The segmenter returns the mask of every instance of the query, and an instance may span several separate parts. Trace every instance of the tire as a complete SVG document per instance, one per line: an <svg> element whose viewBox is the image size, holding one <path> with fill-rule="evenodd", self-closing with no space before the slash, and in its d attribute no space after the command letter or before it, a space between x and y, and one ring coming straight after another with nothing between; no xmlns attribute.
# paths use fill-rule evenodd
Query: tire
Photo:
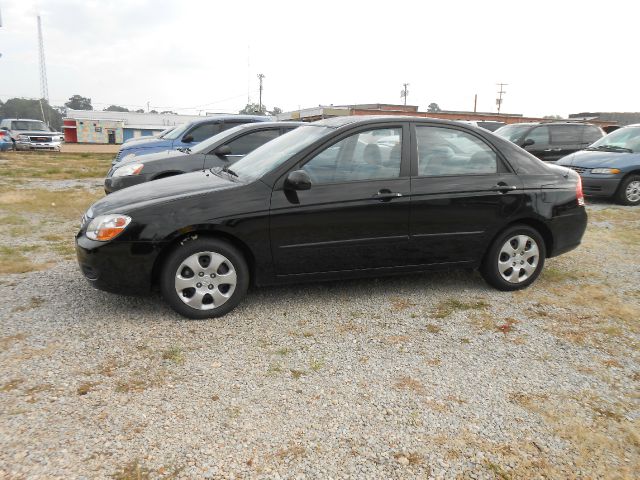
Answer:
<svg viewBox="0 0 640 480"><path fill-rule="evenodd" d="M237 306L245 296L249 285L249 270L245 259L241 252L228 242L218 239L204 237L184 242L171 252L165 261L161 271L160 288L163 297L175 312L192 319L203 319L223 316Z"/></svg>
<svg viewBox="0 0 640 480"><path fill-rule="evenodd" d="M640 175L630 175L623 179L616 193L615 198L616 202L622 205L626 205L635 206L640 204Z"/></svg>
<svg viewBox="0 0 640 480"><path fill-rule="evenodd" d="M543 269L546 253L544 240L536 229L525 225L514 225L501 232L491 245L485 255L480 271L486 282L498 290L507 291L512 291L525 288L535 281Z"/></svg>

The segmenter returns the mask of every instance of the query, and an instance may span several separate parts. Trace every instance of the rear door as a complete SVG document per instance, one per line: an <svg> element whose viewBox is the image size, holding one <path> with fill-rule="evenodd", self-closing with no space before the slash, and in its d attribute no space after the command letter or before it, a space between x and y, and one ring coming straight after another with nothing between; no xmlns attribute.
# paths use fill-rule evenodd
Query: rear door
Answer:
<svg viewBox="0 0 640 480"><path fill-rule="evenodd" d="M521 181L508 167L496 150L482 138L474 133L447 126L416 124L413 132L412 165L412 199L410 219L410 236L412 264L461 264L477 261L484 252L488 241L522 205Z"/></svg>
<svg viewBox="0 0 640 480"><path fill-rule="evenodd" d="M559 125L550 125L551 145L552 154L546 159L550 161L555 161L563 157L583 148L582 139L583 135L584 125L580 124L563 124Z"/></svg>
<svg viewBox="0 0 640 480"><path fill-rule="evenodd" d="M311 154L292 169L303 168L311 178L312 187L305 191L287 191L277 184L272 193L270 228L272 251L278 276L400 266L407 262L410 198L409 159L409 129L405 121L353 129L340 135Z"/></svg>

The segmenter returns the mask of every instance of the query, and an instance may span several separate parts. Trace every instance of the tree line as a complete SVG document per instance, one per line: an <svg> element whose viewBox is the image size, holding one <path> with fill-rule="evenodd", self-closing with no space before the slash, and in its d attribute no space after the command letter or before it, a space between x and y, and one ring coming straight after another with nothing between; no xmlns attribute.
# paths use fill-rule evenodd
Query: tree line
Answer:
<svg viewBox="0 0 640 480"><path fill-rule="evenodd" d="M0 119L7 118L21 118L42 119L52 128L56 130L61 130L66 109L81 110L94 110L92 103L90 98L75 94L62 106L51 106L47 100L41 99L10 98L5 102L0 101ZM241 114L264 115L275 115L282 112L281 108L275 107L269 111L265 105L260 106L254 103L249 103L237 113ZM106 111L125 112L146 113L144 109L130 110L128 108L117 105L110 105L102 110ZM147 113L158 114L175 114L177 113L169 110L163 111L151 110Z"/></svg>

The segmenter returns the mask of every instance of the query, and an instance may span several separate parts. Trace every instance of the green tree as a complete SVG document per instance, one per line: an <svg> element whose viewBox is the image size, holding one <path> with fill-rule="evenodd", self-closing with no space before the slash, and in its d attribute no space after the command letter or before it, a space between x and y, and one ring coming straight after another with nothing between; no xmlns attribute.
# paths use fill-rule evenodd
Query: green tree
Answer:
<svg viewBox="0 0 640 480"><path fill-rule="evenodd" d="M431 113L436 113L441 111L441 109L437 103L434 102L428 105L427 111Z"/></svg>
<svg viewBox="0 0 640 480"><path fill-rule="evenodd" d="M273 108L269 113L274 116L283 112L282 109L276 106L277 107L273 107Z"/></svg>
<svg viewBox="0 0 640 480"><path fill-rule="evenodd" d="M74 95L68 99L70 100L64 104L68 109L80 110L93 110L93 106L91 104L91 99L86 97L82 97L81 95Z"/></svg>
<svg viewBox="0 0 640 480"><path fill-rule="evenodd" d="M164 114L177 115L177 113L172 111L162 111L161 114Z"/></svg>
<svg viewBox="0 0 640 480"><path fill-rule="evenodd" d="M145 113L144 109L139 109L134 112L136 113Z"/></svg>
<svg viewBox="0 0 640 480"><path fill-rule="evenodd" d="M563 118L562 116L558 115L547 115L542 118L547 119L555 119L559 120Z"/></svg>
<svg viewBox="0 0 640 480"><path fill-rule="evenodd" d="M110 105L110 106L104 109L104 111L126 112L129 112L129 108L128 110L127 108L115 105Z"/></svg>
<svg viewBox="0 0 640 480"><path fill-rule="evenodd" d="M243 109L239 111L239 114L258 115L267 115L267 109L265 105L262 105L262 109L261 110L259 104L253 103L248 103Z"/></svg>
<svg viewBox="0 0 640 480"><path fill-rule="evenodd" d="M0 118L16 118L35 119L42 120L44 115L44 120L52 129L59 130L62 128L62 114L58 109L50 106L46 100L38 100L18 98L10 98L5 103L0 105Z"/></svg>

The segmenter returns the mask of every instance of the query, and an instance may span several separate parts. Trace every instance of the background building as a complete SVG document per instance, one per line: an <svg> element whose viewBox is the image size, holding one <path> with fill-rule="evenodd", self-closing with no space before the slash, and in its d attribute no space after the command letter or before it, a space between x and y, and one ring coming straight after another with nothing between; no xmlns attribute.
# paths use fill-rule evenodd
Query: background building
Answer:
<svg viewBox="0 0 640 480"><path fill-rule="evenodd" d="M82 110L73 110L69 109L63 121L63 129L66 143L86 143L119 144L131 138L154 135L168 128L202 118L202 116L186 115L125 112Z"/></svg>
<svg viewBox="0 0 640 480"><path fill-rule="evenodd" d="M342 106L320 106L283 113L276 115L278 121L290 120L313 121L325 118L352 115L405 115L452 120L481 121L497 121L509 124L514 123L552 121L554 119L534 117L526 117L521 114L511 114L484 112L454 111L422 112L418 111L418 106L412 105L372 104L358 104ZM617 121L595 118L589 122L603 126L615 125Z"/></svg>

